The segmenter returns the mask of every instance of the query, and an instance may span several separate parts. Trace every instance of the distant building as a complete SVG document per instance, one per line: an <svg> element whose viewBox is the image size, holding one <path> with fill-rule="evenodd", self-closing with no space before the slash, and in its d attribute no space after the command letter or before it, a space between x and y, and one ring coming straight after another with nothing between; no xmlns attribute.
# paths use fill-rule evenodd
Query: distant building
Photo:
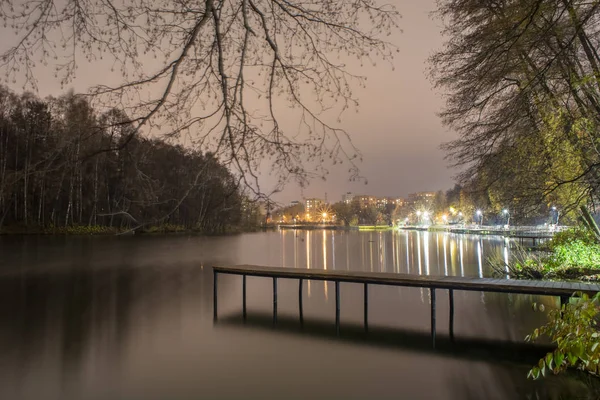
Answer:
<svg viewBox="0 0 600 400"><path fill-rule="evenodd" d="M377 197L373 196L365 195L356 195L358 196L354 196L353 201L358 203L361 209L362 208L367 208L370 206L376 206L377 204Z"/></svg>
<svg viewBox="0 0 600 400"><path fill-rule="evenodd" d="M376 198L376 204L378 208L385 208L391 205L394 206L398 205L397 204L397 198L393 197L380 197Z"/></svg>
<svg viewBox="0 0 600 400"><path fill-rule="evenodd" d="M408 195L407 201L411 206L422 207L429 207L432 205L435 198L436 192L415 192L417 193L412 193Z"/></svg>
<svg viewBox="0 0 600 400"><path fill-rule="evenodd" d="M314 216L324 203L325 202L321 199L317 198L308 198L310 199L305 199L305 212L311 216L311 217Z"/></svg>
<svg viewBox="0 0 600 400"><path fill-rule="evenodd" d="M290 204L290 206L296 206L301 204L301 202L299 201L291 201Z"/></svg>
<svg viewBox="0 0 600 400"><path fill-rule="evenodd" d="M403 198L397 197L399 198L395 198L394 201L395 205L398 206L402 207L406 205L407 205L407 200Z"/></svg>
<svg viewBox="0 0 600 400"><path fill-rule="evenodd" d="M347 194L342 195L342 199L343 203L347 204L351 204L354 198L355 197L353 193L349 192L345 193Z"/></svg>

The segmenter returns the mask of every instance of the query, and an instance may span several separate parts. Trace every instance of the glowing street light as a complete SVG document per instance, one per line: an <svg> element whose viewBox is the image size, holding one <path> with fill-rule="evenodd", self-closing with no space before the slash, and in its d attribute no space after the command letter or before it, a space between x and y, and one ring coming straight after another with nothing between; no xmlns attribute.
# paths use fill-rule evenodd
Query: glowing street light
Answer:
<svg viewBox="0 0 600 400"><path fill-rule="evenodd" d="M446 224L448 219L448 216L445 214L442 215L442 220L444 224Z"/></svg>
<svg viewBox="0 0 600 400"><path fill-rule="evenodd" d="M507 219L506 228L508 228L510 224L510 214L508 209L504 209L503 212L503 214L507 216Z"/></svg>
<svg viewBox="0 0 600 400"><path fill-rule="evenodd" d="M482 225L483 215L482 211L478 209L476 212L477 216L479 216L479 218L480 228Z"/></svg>

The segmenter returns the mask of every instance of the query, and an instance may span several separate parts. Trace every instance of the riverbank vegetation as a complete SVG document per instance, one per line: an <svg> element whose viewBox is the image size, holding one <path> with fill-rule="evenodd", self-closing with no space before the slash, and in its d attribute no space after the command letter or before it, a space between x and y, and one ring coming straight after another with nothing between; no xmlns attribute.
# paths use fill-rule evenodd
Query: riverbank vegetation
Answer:
<svg viewBox="0 0 600 400"><path fill-rule="evenodd" d="M104 113L97 113L84 98L71 93L57 98L40 99L28 93L18 95L0 86L0 232L68 234L111 234L131 231L168 232L191 230L207 233L215 233L254 228L261 219L258 206L245 197L238 180L210 153L203 153L161 140L130 136L132 126L124 112L116 108Z"/></svg>
<svg viewBox="0 0 600 400"><path fill-rule="evenodd" d="M594 235L582 227L576 227L556 234L550 241L535 252L517 248L511 252L511 258L507 261L499 257L489 259L490 264L496 273L496 275L503 276L507 274L512 278L520 279L595 280L600 280L600 245Z"/></svg>
<svg viewBox="0 0 600 400"><path fill-rule="evenodd" d="M535 341L546 335L557 346L555 350L550 352L533 367L528 374L529 378L537 379L551 373L556 374L563 372L568 368L576 368L592 374L596 376L600 376L600 325L598 319L600 312L600 292L591 297L584 293L578 293L559 309L548 311L549 322L526 337L526 341ZM545 313L543 306L538 307L533 307Z"/></svg>
<svg viewBox="0 0 600 400"><path fill-rule="evenodd" d="M458 133L458 137L444 146L450 160L463 169L458 180L466 187L523 214L533 212L549 204L562 204L564 214L582 204L594 206L600 193L600 52L600 32L598 28L600 3L580 0L568 1L528 0L506 2L452 1L443 0L438 3L438 15L445 25L446 42L444 47L431 57L431 76L436 85L447 94L445 107L442 113L443 122Z"/></svg>
<svg viewBox="0 0 600 400"><path fill-rule="evenodd" d="M431 57L432 79L447 95L445 108L442 113L443 123L458 133L458 138L444 145L449 159L462 169L459 180L463 186L506 205L512 210L527 214L552 204L561 204L564 213L577 214L579 206L586 205L596 212L600 193L600 59L599 2L578 0L569 1L529 0L503 2L457 1L442 0L438 4L438 15L445 25L447 40L443 49ZM492 260L498 274L531 279L582 279L597 280L600 275L600 247L597 235L584 216L583 227L556 235L544 250L534 255L516 251L513 260ZM598 297L583 297L551 313L549 323L533 333L532 338L547 334L558 348L529 373L535 378L573 366L598 375L600 332L596 320L599 310Z"/></svg>
<svg viewBox="0 0 600 400"><path fill-rule="evenodd" d="M510 261L497 257L490 259L490 263L497 275L509 275L513 278L520 279L551 279L568 280L572 279L587 280L600 280L600 229L586 206L580 206L580 225L557 233L547 242L542 245L533 252L518 248L513 252Z"/></svg>

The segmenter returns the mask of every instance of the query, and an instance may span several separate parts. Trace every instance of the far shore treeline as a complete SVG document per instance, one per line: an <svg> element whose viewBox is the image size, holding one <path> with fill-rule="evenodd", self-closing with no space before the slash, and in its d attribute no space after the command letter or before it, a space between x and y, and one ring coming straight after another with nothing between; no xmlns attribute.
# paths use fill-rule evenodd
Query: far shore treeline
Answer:
<svg viewBox="0 0 600 400"><path fill-rule="evenodd" d="M92 233L144 230L195 230L205 233L219 233L252 228L258 225L260 216L257 205L246 198L236 178L211 153L203 153L157 139L147 139L133 133L133 128L124 112L117 108L101 113L93 109L85 98L71 93L55 98L41 99L30 93L16 94L0 85L0 232L59 232Z"/></svg>

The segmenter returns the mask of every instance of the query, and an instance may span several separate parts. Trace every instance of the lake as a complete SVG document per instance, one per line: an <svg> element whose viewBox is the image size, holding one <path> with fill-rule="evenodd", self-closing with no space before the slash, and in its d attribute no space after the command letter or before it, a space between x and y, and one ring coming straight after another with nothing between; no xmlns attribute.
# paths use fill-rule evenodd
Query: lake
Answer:
<svg viewBox="0 0 600 400"><path fill-rule="evenodd" d="M298 323L297 281L279 279L278 317L281 323L271 325L272 284L269 279L248 277L248 321L241 320L241 276L219 276L219 320L213 321L212 264L252 264L306 268L394 272L438 275L491 276L487 257L508 257L513 244L501 238L421 232L298 231L283 230L221 237L184 236L76 237L0 237L0 399L321 399L534 399L586 392L579 382L558 377L540 383L526 380L530 362L433 351L429 346L429 293L427 289L371 286L369 292L369 335L360 333L363 314L361 285L341 283L341 335L336 338L334 283L304 282L304 327ZM525 336L547 320L544 314L532 310L532 303L545 303L547 310L558 306L558 299L548 297L455 291L455 337L468 343L503 341L522 343ZM448 307L446 290L438 292L438 335L447 335Z"/></svg>

